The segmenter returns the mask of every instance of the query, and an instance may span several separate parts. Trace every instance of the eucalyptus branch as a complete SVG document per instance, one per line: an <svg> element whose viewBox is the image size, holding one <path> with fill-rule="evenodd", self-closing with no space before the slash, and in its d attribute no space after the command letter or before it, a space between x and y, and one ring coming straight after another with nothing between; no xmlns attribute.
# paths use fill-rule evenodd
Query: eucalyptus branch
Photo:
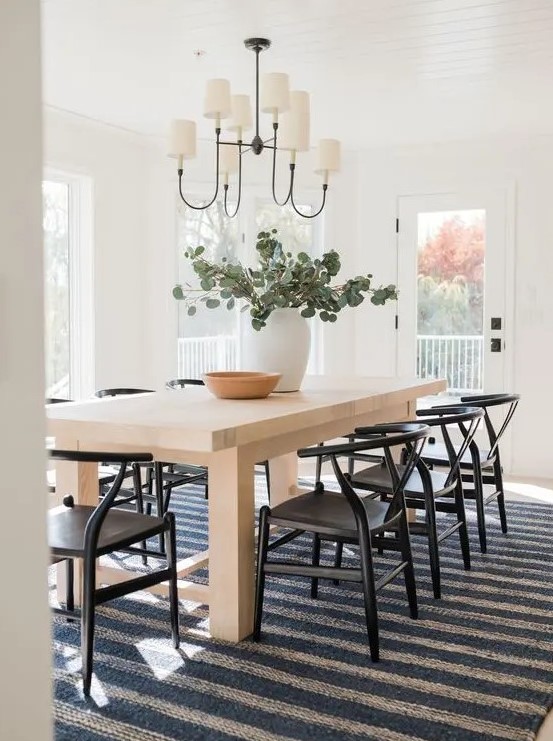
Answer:
<svg viewBox="0 0 553 741"><path fill-rule="evenodd" d="M372 287L372 274L357 276L337 285L330 284L341 268L339 254L334 250L324 253L321 258L312 258L303 251L294 256L289 252L284 252L282 244L277 238L277 229L268 232L259 232L256 247L259 258L257 269L246 268L240 262L232 263L223 258L221 264L213 263L203 257L205 250L202 246L185 251L200 282L200 288L178 284L173 290L174 297L185 302L189 316L196 313L198 303L203 303L208 308L217 308L224 302L230 311L236 306L236 301L244 301L246 309L249 305L252 326L257 330L265 326L268 318L273 311L280 308L298 308L306 319L318 315L324 321L335 322L339 312L347 306L355 307L362 303L367 295L373 304L380 305L398 298L395 285Z"/></svg>

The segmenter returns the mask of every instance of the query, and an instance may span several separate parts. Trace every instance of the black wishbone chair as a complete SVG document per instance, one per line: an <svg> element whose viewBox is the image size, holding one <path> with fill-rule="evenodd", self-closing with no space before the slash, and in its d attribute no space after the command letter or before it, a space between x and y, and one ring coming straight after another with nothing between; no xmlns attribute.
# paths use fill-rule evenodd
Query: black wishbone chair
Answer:
<svg viewBox="0 0 553 741"><path fill-rule="evenodd" d="M431 428L439 428L443 437L448 459L446 472L430 470L421 457L405 484L405 500L407 509L424 509L426 522L409 522L410 535L421 534L428 537L430 564L434 598L441 598L441 586L439 544L458 531L465 570L470 568L470 552L460 468L460 461L469 448L484 413L482 409L462 406L454 407L447 406L417 411L417 416ZM382 464L359 471L349 479L353 487L379 493L382 499L389 500L393 495L393 483L387 467ZM455 514L457 521L438 533L436 518L436 512ZM461 434L462 443L458 448L454 447L449 430L451 426L457 427ZM365 436L365 428L359 428L354 431L357 438ZM341 562L341 547L337 545L336 564ZM399 472L403 470L403 466L398 466ZM367 428L369 435L372 428Z"/></svg>
<svg viewBox="0 0 553 741"><path fill-rule="evenodd" d="M49 455L56 460L93 463L106 462L119 465L119 470L111 487L96 507L75 504L72 494L64 496L64 506L51 509L48 514L48 541L53 563L67 561L67 582L66 609L54 608L55 612L72 619L80 617L83 685L84 694L89 696L92 674L95 616L95 607L107 601L169 581L170 614L173 645L178 649L179 643L175 524L174 513L166 513L161 517L154 517L112 507L124 480L128 464L135 462L147 462L152 460L152 455L143 453L116 453L51 450ZM136 545L159 534L166 539L167 567L110 586L98 587L96 583L96 562L99 557L115 552L143 554L143 548ZM79 616L74 608L73 577L75 558L83 561L82 607Z"/></svg>
<svg viewBox="0 0 553 741"><path fill-rule="evenodd" d="M461 397L461 404L481 408L484 414L484 420L490 448L480 448L474 439L460 460L465 499L475 499L479 537L481 552L485 553L487 549L485 514L485 506L496 498L497 500L502 532L507 534L507 523L503 480L499 444L518 406L520 395L514 394L486 394ZM442 444L434 443L426 447L423 457L426 462L434 466L448 465L448 456ZM506 406L506 414L497 432L489 413L490 408ZM486 494L483 487L487 484L493 485L493 492ZM473 484L472 488L465 483Z"/></svg>
<svg viewBox="0 0 553 741"><path fill-rule="evenodd" d="M326 491L321 482L317 482L315 490L290 499L272 508L265 506L260 510L254 630L253 637L255 641L260 639L265 581L268 574L303 576L311 579L311 595L315 598L318 592L318 579L327 579L362 583L366 620L371 659L377 662L379 658L379 640L376 592L400 574L404 575L411 617L418 617L416 589L404 497L404 485L418 461L424 443L430 432L428 426L418 423L380 424L371 428L373 436L360 442L331 445L300 450L297 454L302 458L329 455L341 492ZM392 500L387 503L359 497L340 468L337 457L376 449L382 450L394 484ZM360 568L320 566L321 540L359 545ZM313 533L312 561L310 565L289 559L269 560L267 554L307 531ZM401 560L376 582L374 578L372 548L393 550L401 552ZM401 473L393 459L392 450L399 447L407 449L406 461ZM269 529L272 524L290 529L290 532L269 543ZM385 537L386 532L394 537Z"/></svg>

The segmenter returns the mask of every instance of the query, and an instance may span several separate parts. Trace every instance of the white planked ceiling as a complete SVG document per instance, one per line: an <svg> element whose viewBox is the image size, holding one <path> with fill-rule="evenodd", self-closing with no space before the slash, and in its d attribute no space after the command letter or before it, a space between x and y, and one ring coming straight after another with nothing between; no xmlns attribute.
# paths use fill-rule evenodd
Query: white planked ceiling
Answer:
<svg viewBox="0 0 553 741"><path fill-rule="evenodd" d="M44 99L47 104L152 136L163 135L171 117L200 117L205 79L216 76L229 77L234 92L253 93L253 54L243 49L243 39L251 35L271 37L274 46L261 56L262 71L288 71L294 88L312 92L312 136L339 136L347 147L355 147L496 135L553 133L553 0L43 0ZM199 133L208 138L211 125L204 120ZM193 51L200 49L206 53L198 58Z"/></svg>

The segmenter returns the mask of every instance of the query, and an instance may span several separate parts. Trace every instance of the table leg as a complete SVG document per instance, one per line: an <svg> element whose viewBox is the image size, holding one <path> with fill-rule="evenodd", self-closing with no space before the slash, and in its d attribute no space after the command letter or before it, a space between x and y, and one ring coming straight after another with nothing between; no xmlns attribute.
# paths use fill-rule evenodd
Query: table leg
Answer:
<svg viewBox="0 0 553 741"><path fill-rule="evenodd" d="M234 642L239 641L251 634L253 627L255 553L254 538L254 461L249 459L237 447L214 453L209 464L209 606L210 632L213 637Z"/></svg>
<svg viewBox="0 0 553 741"><path fill-rule="evenodd" d="M270 475L271 483L271 506L275 506L281 503L287 499L301 493L298 488L298 457L296 452L292 452L269 460Z"/></svg>

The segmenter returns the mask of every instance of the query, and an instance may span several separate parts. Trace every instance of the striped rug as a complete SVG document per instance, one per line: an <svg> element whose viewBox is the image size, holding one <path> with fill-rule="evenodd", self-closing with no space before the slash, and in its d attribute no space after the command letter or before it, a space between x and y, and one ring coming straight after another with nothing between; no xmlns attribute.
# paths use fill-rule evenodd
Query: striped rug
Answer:
<svg viewBox="0 0 553 741"><path fill-rule="evenodd" d="M509 535L501 535L498 519L489 513L489 554L479 554L473 514L470 510L473 570L464 572L456 539L443 543L443 599L433 600L424 541L414 537L420 620L409 619L402 581L389 585L380 593L381 663L369 662L361 597L357 585L334 586L322 581L319 600L310 600L308 581L291 578L269 578L262 642L230 645L208 638L206 609L183 602L181 650L171 649L167 601L144 594L118 600L99 608L92 699L85 702L79 689L79 628L54 618L54 655L56 739L66 741L257 740L261 741L373 739L377 741L482 741L486 740L531 741L553 699L552 549L553 508L531 504L508 503ZM201 491L189 492L175 496L181 557L206 545L206 506ZM309 554L310 542L302 538L287 547L299 556Z"/></svg>

